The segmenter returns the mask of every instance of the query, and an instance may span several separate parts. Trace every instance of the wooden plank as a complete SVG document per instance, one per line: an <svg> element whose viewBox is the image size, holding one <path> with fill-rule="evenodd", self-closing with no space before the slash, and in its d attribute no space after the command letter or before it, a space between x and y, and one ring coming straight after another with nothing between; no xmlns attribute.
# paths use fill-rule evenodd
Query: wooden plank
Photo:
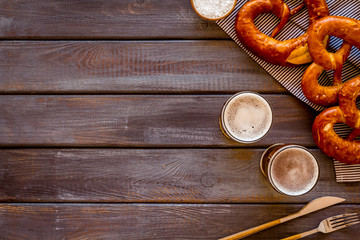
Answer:
<svg viewBox="0 0 360 240"><path fill-rule="evenodd" d="M299 211L303 205L285 205L281 204L271 205L196 205L128 204L9 204L0 204L0 230L2 234L2 239L127 239L216 239L290 214ZM264 239L269 240L278 239L316 228L322 219L339 214L353 212L360 213L360 205L337 205L282 224L253 235L250 239ZM314 239L334 240L355 239L360 233L360 228L356 225L328 234L317 233L307 239Z"/></svg>
<svg viewBox="0 0 360 240"><path fill-rule="evenodd" d="M27 146L100 147L215 147L244 146L244 144L236 143L226 138L220 130L218 121L221 108L230 95L200 96L190 95L128 95L124 96L108 95L94 96L90 95L64 96L1 95L0 103L0 146ZM309 146L314 146L311 133L313 114L310 108L306 106L294 97L289 95L263 95L269 100L274 112L274 120L273 125L267 136L251 146L267 146L279 142L292 142Z"/></svg>
<svg viewBox="0 0 360 240"><path fill-rule="evenodd" d="M76 1L38 0L26 1L28 0L19 0L15 1L0 1L0 8L1 21L0 28L0 36L3 38L22 39L35 38L39 39L43 38L62 39L105 39L124 39L145 38L149 39L170 38L188 39L211 38L230 38L213 22L202 20L193 10L189 0L179 0L175 1L159 0L121 0L123 1L112 0L102 1L98 0Z"/></svg>
<svg viewBox="0 0 360 240"><path fill-rule="evenodd" d="M232 41L228 40L214 41L116 41L106 42L98 41L94 42L74 41L6 41L0 42L0 93L103 93L232 93L244 90L251 90L264 93L285 92L287 91L279 84Z"/></svg>
<svg viewBox="0 0 360 240"><path fill-rule="evenodd" d="M320 165L320 181L310 193L295 198L283 196L272 189L259 169L259 161L264 149L246 149L114 149L13 149L0 151L0 201L25 202L166 202L213 203L304 203L321 196L333 195L342 197L347 199L347 203L360 203L360 183L355 183L336 184L332 161L318 150L312 150Z"/></svg>

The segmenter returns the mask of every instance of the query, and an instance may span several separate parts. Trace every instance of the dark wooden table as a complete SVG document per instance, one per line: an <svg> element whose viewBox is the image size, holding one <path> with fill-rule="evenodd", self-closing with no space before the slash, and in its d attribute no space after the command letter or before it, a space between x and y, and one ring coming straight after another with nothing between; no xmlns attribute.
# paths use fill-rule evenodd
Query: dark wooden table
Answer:
<svg viewBox="0 0 360 240"><path fill-rule="evenodd" d="M346 212L360 212L360 183L336 183L332 161L315 147L311 134L311 126L316 113L289 93L240 49L215 23L203 20L194 13L189 0L108 0L68 1L46 0L0 0L0 7L0 156L0 239L216 239L297 211L307 202L315 198L328 195L347 198L346 202L259 233L248 239L278 239L316 227L323 218ZM321 167L320 181L312 192L300 197L286 197L272 190L259 170L259 158L267 147L278 142L301 144L308 147L318 157ZM260 142L250 145L237 144L225 138L218 127L218 118L223 103L233 94L243 90L258 91L269 100L274 110L274 123L269 134ZM359 239L360 228L355 226L329 235L316 234L307 239Z"/></svg>

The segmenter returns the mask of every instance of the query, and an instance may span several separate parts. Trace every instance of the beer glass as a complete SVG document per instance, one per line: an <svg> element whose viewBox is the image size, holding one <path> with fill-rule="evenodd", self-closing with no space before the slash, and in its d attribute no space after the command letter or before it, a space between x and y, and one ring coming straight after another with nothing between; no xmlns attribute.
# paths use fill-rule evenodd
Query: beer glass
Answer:
<svg viewBox="0 0 360 240"><path fill-rule="evenodd" d="M272 124L273 114L271 107L267 100L258 93L248 91L244 91L236 94L229 98L225 103L222 109L219 121L220 121L220 128L225 136L237 142L244 143L253 143L258 141L264 137L268 132Z"/></svg>
<svg viewBox="0 0 360 240"><path fill-rule="evenodd" d="M283 144L281 143L273 145L266 150L263 154L260 161L260 168L263 174L274 189L280 193L291 196L297 196L305 194L312 190L316 184L318 180L320 172L318 162L314 155L309 150L302 146L294 144Z"/></svg>

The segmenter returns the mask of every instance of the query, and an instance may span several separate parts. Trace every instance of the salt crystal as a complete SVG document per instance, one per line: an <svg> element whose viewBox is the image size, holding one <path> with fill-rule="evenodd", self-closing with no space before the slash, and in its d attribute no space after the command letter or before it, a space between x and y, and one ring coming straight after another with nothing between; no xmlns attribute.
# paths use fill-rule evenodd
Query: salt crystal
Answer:
<svg viewBox="0 0 360 240"><path fill-rule="evenodd" d="M193 3L194 7L199 14L206 18L213 19L221 18L222 17L229 13L233 7L234 6L235 0L193 0Z"/></svg>

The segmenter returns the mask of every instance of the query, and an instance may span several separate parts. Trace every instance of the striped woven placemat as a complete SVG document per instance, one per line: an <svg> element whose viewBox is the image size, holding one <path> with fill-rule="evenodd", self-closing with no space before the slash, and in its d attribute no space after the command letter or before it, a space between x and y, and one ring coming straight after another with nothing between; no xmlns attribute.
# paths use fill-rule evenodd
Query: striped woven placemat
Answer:
<svg viewBox="0 0 360 240"><path fill-rule="evenodd" d="M324 108L308 101L301 91L301 78L308 65L293 68L278 66L268 63L257 57L245 48L240 42L236 35L235 28L235 21L236 15L242 5L248 1L245 0L238 0L237 4L232 13L225 18L215 22L240 46L240 47L262 67L291 93L298 98L319 112ZM277 36L277 40L285 40L300 36L305 32L308 27L308 14L306 8L304 9L291 18L289 22ZM360 1L328 0L327 2L331 15L344 16L354 18L359 18ZM351 182L360 181L360 165L347 165L334 160L334 165L337 182ZM360 75L360 52L358 48L353 47L350 55L347 61L344 65L342 73L342 80L346 81L356 76ZM255 19L255 24L262 33L269 35L279 22L278 18L272 14L262 14ZM332 81L333 71L325 71L319 78L319 83L323 85L330 85ZM352 130L344 124L335 124L335 130L340 136L345 137ZM342 40L331 36L329 46L333 51L341 47ZM285 1L291 9L303 2L300 0L289 0ZM360 102L357 103L359 108Z"/></svg>

